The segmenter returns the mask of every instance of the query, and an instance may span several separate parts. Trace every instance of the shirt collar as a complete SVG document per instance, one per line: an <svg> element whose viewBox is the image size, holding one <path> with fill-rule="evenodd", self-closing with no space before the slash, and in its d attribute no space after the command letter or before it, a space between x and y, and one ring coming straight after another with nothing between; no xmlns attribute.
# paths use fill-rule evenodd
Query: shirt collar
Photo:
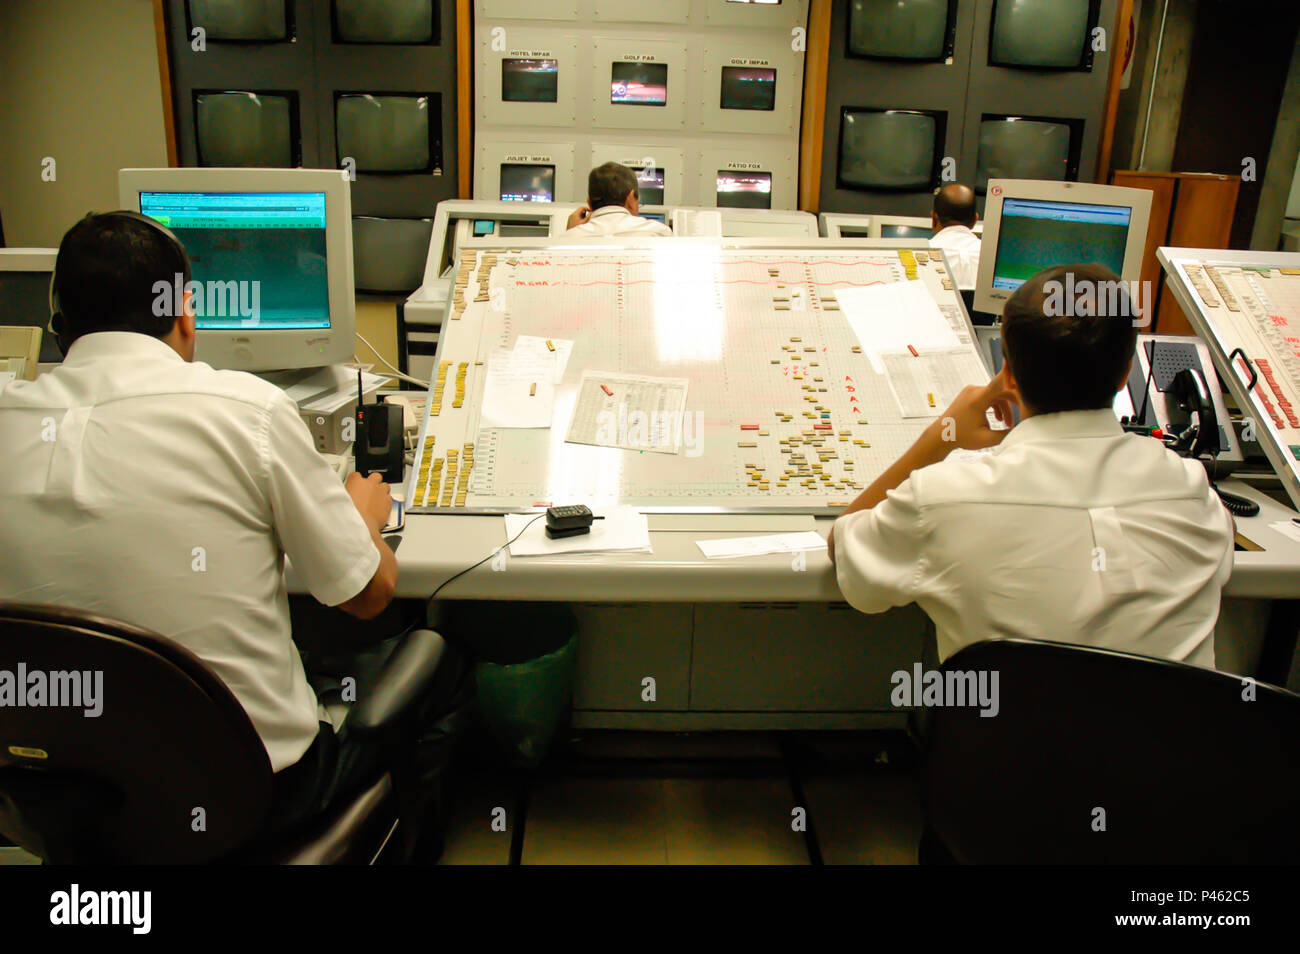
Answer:
<svg viewBox="0 0 1300 954"><path fill-rule="evenodd" d="M978 238L972 229L960 224L956 224L941 228L939 231L934 233L933 238L937 239L941 236L946 234L968 236Z"/></svg>
<svg viewBox="0 0 1300 954"><path fill-rule="evenodd" d="M1103 409L1072 411L1035 415L1023 420L1012 429L999 445L1005 447L1026 443L1061 440L1095 438L1114 438L1124 433L1112 409L1108 407Z"/></svg>
<svg viewBox="0 0 1300 954"><path fill-rule="evenodd" d="M146 334L134 332L111 331L92 333L81 336L73 343L62 364L74 366L105 359L146 359L184 361L182 357L164 341Z"/></svg>
<svg viewBox="0 0 1300 954"><path fill-rule="evenodd" d="M619 214L630 215L631 213L624 206L608 205L600 208L591 213L589 219L597 216Z"/></svg>

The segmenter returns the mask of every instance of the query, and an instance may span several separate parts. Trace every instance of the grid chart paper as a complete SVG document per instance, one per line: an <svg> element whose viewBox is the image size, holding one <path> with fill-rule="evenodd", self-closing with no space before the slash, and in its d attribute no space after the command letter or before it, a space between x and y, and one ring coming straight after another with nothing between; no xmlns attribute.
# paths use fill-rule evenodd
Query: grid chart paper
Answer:
<svg viewBox="0 0 1300 954"><path fill-rule="evenodd" d="M929 416L904 418L886 375L875 372L835 299L837 289L913 280L923 282L968 355L958 363L971 385L989 381L969 323L942 258L920 243L914 248L755 248L664 244L654 248L483 248L464 250L455 270L449 315L442 328L436 370L406 497L409 511L518 509L581 502L592 506L622 504L669 511L700 509L826 512L842 508L900 455L946 404L937 402ZM556 389L551 428L481 427L479 408L492 353L512 349L520 336L574 342ZM566 442L584 375L590 380L603 375L685 380L685 413L672 420L644 421L611 385L602 420L607 446ZM671 427L677 454L625 448L649 422L655 435ZM888 315L880 320L906 322L906 315Z"/></svg>
<svg viewBox="0 0 1300 954"><path fill-rule="evenodd" d="M1252 419L1257 438L1290 491L1296 506L1300 507L1300 263L1300 255L1278 253L1250 262L1179 258L1173 262L1174 280L1182 283L1182 293L1191 300L1202 335L1210 342L1222 369L1231 367L1225 378L1232 384L1246 416ZM1242 402L1254 368L1256 380L1246 402Z"/></svg>

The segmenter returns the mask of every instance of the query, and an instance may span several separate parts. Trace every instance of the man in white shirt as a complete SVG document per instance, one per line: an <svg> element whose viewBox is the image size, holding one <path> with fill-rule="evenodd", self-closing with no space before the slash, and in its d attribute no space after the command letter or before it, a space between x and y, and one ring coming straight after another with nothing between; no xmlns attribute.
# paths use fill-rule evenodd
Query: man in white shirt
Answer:
<svg viewBox="0 0 1300 954"><path fill-rule="evenodd" d="M932 235L930 246L944 251L958 289L962 291L974 290L977 281L982 237L973 231L978 219L974 191L969 187L955 182L940 188L935 194L932 212Z"/></svg>
<svg viewBox="0 0 1300 954"><path fill-rule="evenodd" d="M568 234L582 236L608 236L631 235L671 237L673 233L665 224L639 216L639 190L635 174L627 167L615 162L609 162L593 169L589 174L588 204L572 213L568 220Z"/></svg>
<svg viewBox="0 0 1300 954"><path fill-rule="evenodd" d="M1124 433L1112 412L1112 398L1129 375L1136 335L1126 297L1115 315L1096 315L1085 300L1062 298L1066 272L1072 272L1077 295L1119 278L1099 264L1051 268L1030 279L1008 300L1003 319L1004 368L987 387L968 387L901 457L837 519L829 544L841 590L850 605L872 614L915 601L935 622L940 660L967 644L994 637L1020 637L1096 646L1214 667L1213 635L1222 590L1233 563L1233 524L1197 461L1181 459L1152 437ZM1011 430L991 428L986 412L1009 424L1017 404L1021 421ZM952 449L993 451L950 460Z"/></svg>
<svg viewBox="0 0 1300 954"><path fill-rule="evenodd" d="M346 797L374 767L374 752L335 731L313 692L293 640L283 570L286 555L315 598L362 619L373 618L387 607L395 592L398 564L380 533L390 514L391 494L378 475L350 477L345 486L318 453L294 403L282 390L250 374L218 370L194 361L196 327L188 290L181 304L155 290L190 281L189 257L171 232L137 213L90 214L65 235L56 261L54 328L67 357L59 367L31 382L12 382L0 392L0 599L65 606L121 619L155 631L195 652L224 681L244 707L265 746L277 783L271 827L287 827L323 812L330 797ZM120 700L149 686L106 688Z"/></svg>

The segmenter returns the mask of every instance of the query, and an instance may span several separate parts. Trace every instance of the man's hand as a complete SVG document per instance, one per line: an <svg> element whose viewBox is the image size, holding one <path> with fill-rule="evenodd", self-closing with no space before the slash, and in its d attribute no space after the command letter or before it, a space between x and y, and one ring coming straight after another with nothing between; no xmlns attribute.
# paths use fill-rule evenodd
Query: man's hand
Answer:
<svg viewBox="0 0 1300 954"><path fill-rule="evenodd" d="M378 531L382 529L387 523L391 513L392 499L389 485L383 481L378 473L372 473L366 478L355 472L346 479L345 488L367 525Z"/></svg>
<svg viewBox="0 0 1300 954"><path fill-rule="evenodd" d="M567 228L571 229L579 225L586 223L591 216L592 212L588 205L584 205L572 213L567 220Z"/></svg>
<svg viewBox="0 0 1300 954"><path fill-rule="evenodd" d="M956 446L970 451L992 447L1000 443L1009 431L991 427L986 412L991 407L996 418L1008 428L1014 426L1013 406L1019 403L1017 392L1007 386L1004 372L1000 371L986 386L967 386L960 392L941 417L930 426L943 448L943 457Z"/></svg>

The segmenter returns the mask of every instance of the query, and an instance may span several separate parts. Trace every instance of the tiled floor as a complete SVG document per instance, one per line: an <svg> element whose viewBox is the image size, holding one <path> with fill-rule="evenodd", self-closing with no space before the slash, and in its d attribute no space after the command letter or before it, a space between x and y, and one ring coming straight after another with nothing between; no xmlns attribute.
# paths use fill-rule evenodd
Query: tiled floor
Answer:
<svg viewBox="0 0 1300 954"><path fill-rule="evenodd" d="M755 734L677 736L601 733L563 744L539 771L526 776L468 764L458 770L443 864L562 864L915 864L921 823L918 789L906 742L899 737L816 735L794 738ZM35 859L15 848L0 848L0 865L33 863Z"/></svg>

